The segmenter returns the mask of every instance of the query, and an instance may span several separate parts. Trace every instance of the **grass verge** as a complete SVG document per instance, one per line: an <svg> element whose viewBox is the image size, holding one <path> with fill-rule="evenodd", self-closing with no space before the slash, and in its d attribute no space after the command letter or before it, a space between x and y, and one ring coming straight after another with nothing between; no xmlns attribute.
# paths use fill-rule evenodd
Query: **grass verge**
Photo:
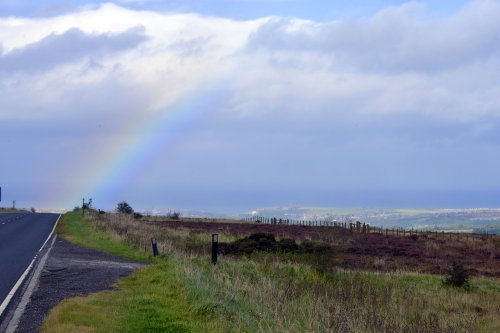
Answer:
<svg viewBox="0 0 500 333"><path fill-rule="evenodd" d="M105 232L92 227L93 226L85 221L80 213L65 213L62 217L60 222L57 227L56 231L58 235L73 243L83 247L95 249L125 258L142 262L152 262L152 257L143 252L137 251L117 237L110 233Z"/></svg>
<svg viewBox="0 0 500 333"><path fill-rule="evenodd" d="M44 332L57 333L86 332L206 332L212 326L205 319L195 315L192 307L186 298L185 285L176 272L175 261L164 258L155 260L149 255L141 251L136 250L117 237L94 228L78 214L69 213L64 215L58 226L57 231L60 236L78 245L103 251L129 259L152 263L149 267L138 270L127 277L120 280L115 286L115 290L96 293L86 297L75 297L62 302L50 312L41 329Z"/></svg>

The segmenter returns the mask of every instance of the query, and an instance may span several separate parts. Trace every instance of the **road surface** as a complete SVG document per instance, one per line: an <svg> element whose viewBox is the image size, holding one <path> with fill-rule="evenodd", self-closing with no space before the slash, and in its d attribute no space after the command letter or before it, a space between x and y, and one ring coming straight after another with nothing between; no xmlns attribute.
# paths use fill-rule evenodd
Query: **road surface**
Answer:
<svg viewBox="0 0 500 333"><path fill-rule="evenodd" d="M51 232L60 214L54 214L42 213L38 214L28 213L0 213L0 304L2 303L35 256Z"/></svg>

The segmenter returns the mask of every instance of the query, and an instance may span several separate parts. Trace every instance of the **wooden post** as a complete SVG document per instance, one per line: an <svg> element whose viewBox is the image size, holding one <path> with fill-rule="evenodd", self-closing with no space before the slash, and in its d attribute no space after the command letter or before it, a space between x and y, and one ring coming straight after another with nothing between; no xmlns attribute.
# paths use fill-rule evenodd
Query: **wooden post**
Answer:
<svg viewBox="0 0 500 333"><path fill-rule="evenodd" d="M158 256L158 253L157 242L156 238L152 237L154 238L151 238L151 239L153 254L154 257Z"/></svg>
<svg viewBox="0 0 500 333"><path fill-rule="evenodd" d="M211 261L214 266L217 262L218 250L218 234L212 234L212 256Z"/></svg>

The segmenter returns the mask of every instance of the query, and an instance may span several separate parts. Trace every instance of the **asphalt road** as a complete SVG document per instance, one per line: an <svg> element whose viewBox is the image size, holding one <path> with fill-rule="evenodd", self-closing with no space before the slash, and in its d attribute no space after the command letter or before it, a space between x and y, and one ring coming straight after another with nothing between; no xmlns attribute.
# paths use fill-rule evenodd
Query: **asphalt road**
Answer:
<svg viewBox="0 0 500 333"><path fill-rule="evenodd" d="M57 214L35 213L37 214L28 213L22 214L2 213L0 216L0 305L17 281L29 265L45 241L52 230L59 215Z"/></svg>

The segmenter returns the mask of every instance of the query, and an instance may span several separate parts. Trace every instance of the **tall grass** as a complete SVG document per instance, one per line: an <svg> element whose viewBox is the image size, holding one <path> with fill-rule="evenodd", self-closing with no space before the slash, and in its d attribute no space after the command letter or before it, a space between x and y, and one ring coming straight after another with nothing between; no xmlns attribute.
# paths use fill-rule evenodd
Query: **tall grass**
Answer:
<svg viewBox="0 0 500 333"><path fill-rule="evenodd" d="M91 218L87 223L94 231L107 234L112 239L134 248L136 252L146 256L150 253L150 237L156 236L160 251L164 256L170 271L181 284L193 318L203 318L208 322L203 331L214 332L491 332L500 331L500 289L498 280L484 279L473 280L470 291L443 286L441 277L419 274L394 273L390 274L344 271L335 269L319 270L313 265L297 262L291 256L278 256L262 253L246 257L223 257L216 266L210 264L208 255L211 234L179 229L171 229L134 220L125 216L111 215L105 218ZM224 240L235 240L233 235L221 235ZM157 278L162 279L160 269ZM193 331L201 331L199 326Z"/></svg>

